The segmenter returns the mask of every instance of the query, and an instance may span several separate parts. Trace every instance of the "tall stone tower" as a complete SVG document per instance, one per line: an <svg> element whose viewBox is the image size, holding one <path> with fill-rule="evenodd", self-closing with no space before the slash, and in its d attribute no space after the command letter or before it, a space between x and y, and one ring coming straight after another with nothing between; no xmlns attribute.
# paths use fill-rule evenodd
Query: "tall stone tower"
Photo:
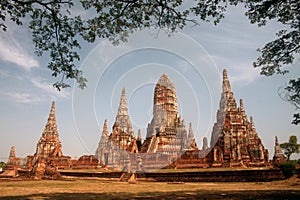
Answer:
<svg viewBox="0 0 300 200"><path fill-rule="evenodd" d="M16 158L16 149L14 145L13 147L11 147L9 155L8 163L9 163Z"/></svg>
<svg viewBox="0 0 300 200"><path fill-rule="evenodd" d="M21 158L16 157L16 149L14 145L13 147L11 147L9 155L8 161L6 165L6 169L12 169L21 167Z"/></svg>
<svg viewBox="0 0 300 200"><path fill-rule="evenodd" d="M282 151L282 150L278 141L277 135L276 137L275 135L275 139L274 154L273 159L272 161L275 166L277 166L281 164L286 161L286 158Z"/></svg>
<svg viewBox="0 0 300 200"><path fill-rule="evenodd" d="M159 134L172 135L176 135L177 133L176 126L174 126L178 121L178 106L175 87L173 83L167 75L163 74L158 81L155 88L154 95L153 118L147 129L147 134L146 138L150 138L153 135Z"/></svg>
<svg viewBox="0 0 300 200"><path fill-rule="evenodd" d="M231 166L240 165L244 166L257 165L264 165L268 160L268 153L265 149L256 131L252 116L249 121L244 108L243 100L240 100L240 107L237 106L230 84L226 69L223 72L223 81L221 98L218 111L217 112L217 121L214 125L211 137L210 145L212 149L212 154L213 166Z"/></svg>
<svg viewBox="0 0 300 200"><path fill-rule="evenodd" d="M41 137L38 142L36 149L35 159L36 158L37 159L40 157L45 157L43 158L50 157L61 157L62 155L62 147L61 143L59 139L59 134L57 128L55 112L55 103L53 100L49 116L45 127Z"/></svg>
<svg viewBox="0 0 300 200"><path fill-rule="evenodd" d="M120 97L120 102L117 115L116 118L115 123L113 128L119 128L120 130L121 131L126 133L132 136L134 136L133 129L132 131L132 126L128 112L128 108L126 100L126 92L124 87L122 90L121 99Z"/></svg>
<svg viewBox="0 0 300 200"><path fill-rule="evenodd" d="M109 136L107 121L105 120L103 127L102 135L96 152L96 157L100 163L113 168L122 170L133 162L135 156L130 153L139 153L135 135L132 129L132 124L128 112L128 108L126 100L126 95L125 88L123 88L120 99L120 103L118 108L118 112L112 129L112 132Z"/></svg>
<svg viewBox="0 0 300 200"><path fill-rule="evenodd" d="M189 147L187 148L190 150L196 150L198 149L196 141L194 137L194 135L192 127L192 123L189 123L189 130L188 139L188 143Z"/></svg>
<svg viewBox="0 0 300 200"><path fill-rule="evenodd" d="M41 178L50 171L52 172L49 174L56 174L57 176L56 170L56 166L63 160L62 147L61 142L60 142L57 128L55 112L55 102L52 102L50 113L42 135L37 144L36 151L31 161L31 164L26 165L33 166L32 171L33 176L37 178ZM65 160L62 162L67 162L66 166L70 161L70 157L64 157Z"/></svg>
<svg viewBox="0 0 300 200"><path fill-rule="evenodd" d="M178 116L178 106L176 94L176 90L174 84L169 77L164 73L159 79L155 87L154 94L153 117L147 128L147 132L146 139L143 144L141 150L142 153L156 153L156 152L169 155L176 155L189 147L188 142L188 137L186 129L184 120ZM191 137L189 141L194 141Z"/></svg>
<svg viewBox="0 0 300 200"><path fill-rule="evenodd" d="M103 125L103 129L101 137L97 148L95 153L95 157L97 158L99 163L107 165L108 163L108 144L109 134L107 120L106 118Z"/></svg>

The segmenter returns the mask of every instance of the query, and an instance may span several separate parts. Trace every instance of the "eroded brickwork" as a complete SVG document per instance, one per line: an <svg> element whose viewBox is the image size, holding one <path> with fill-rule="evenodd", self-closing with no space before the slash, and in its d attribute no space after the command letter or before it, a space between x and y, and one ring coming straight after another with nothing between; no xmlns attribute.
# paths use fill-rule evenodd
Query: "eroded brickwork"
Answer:
<svg viewBox="0 0 300 200"><path fill-rule="evenodd" d="M274 154L273 159L273 161L272 159L274 165L277 166L278 166L287 160L287 159L283 153L279 143L278 140L277 136L275 136Z"/></svg>
<svg viewBox="0 0 300 200"><path fill-rule="evenodd" d="M6 169L16 169L21 167L22 163L22 159L17 157L16 156L16 149L14 145L13 147L11 147L9 155L8 161L6 165Z"/></svg>
<svg viewBox="0 0 300 200"><path fill-rule="evenodd" d="M53 177L57 177L60 175L57 171L58 168L71 168L71 157L67 156L63 156L61 143L59 139L59 134L57 128L55 112L55 102L52 102L52 104L49 116L43 132L41 137L37 143L36 152L33 156L28 156L27 167L30 167L32 176L39 178L47 177L48 176Z"/></svg>
<svg viewBox="0 0 300 200"><path fill-rule="evenodd" d="M178 105L177 101L176 90L174 84L169 77L165 74L163 74L158 81L155 88L154 94L153 117L152 121L148 124L147 131L146 139L143 144L141 150L142 153L159 153L169 155L172 157L176 158L185 150L190 148L197 149L197 145L195 141L191 126L190 127L189 134L187 133L186 128L185 122L178 114Z"/></svg>
<svg viewBox="0 0 300 200"><path fill-rule="evenodd" d="M137 141L134 133L132 129L132 124L128 112L128 108L126 100L126 95L125 88L123 88L120 100L118 111L115 122L112 128L112 133L108 136L108 129L107 120L105 120L103 127L102 135L95 155L99 161L101 165L105 165L113 168L123 170L127 170L127 168L133 168L136 166L136 162L138 150Z"/></svg>
<svg viewBox="0 0 300 200"><path fill-rule="evenodd" d="M232 91L226 70L223 70L223 82L221 98L219 108L217 112L217 120L214 125L210 143L212 151L213 166L225 166L225 167L238 165L239 166L245 166L266 165L269 158L268 151L264 147L256 131L252 116L249 121L245 111L243 100L240 100L240 106L238 107Z"/></svg>

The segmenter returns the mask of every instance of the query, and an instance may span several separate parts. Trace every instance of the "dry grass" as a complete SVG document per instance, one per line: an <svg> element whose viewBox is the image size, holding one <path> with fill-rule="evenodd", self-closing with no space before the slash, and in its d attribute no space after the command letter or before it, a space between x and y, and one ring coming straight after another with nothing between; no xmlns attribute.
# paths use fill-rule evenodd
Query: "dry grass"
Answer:
<svg viewBox="0 0 300 200"><path fill-rule="evenodd" d="M126 183L114 181L88 180L65 180L21 181L0 181L0 199L262 199L260 198L267 199L300 199L300 180L296 178L292 178L287 180L262 183L247 183L243 182L229 183L173 183L151 182L146 182Z"/></svg>
<svg viewBox="0 0 300 200"><path fill-rule="evenodd" d="M151 172L169 173L184 172L202 172L219 171L236 171L253 170L268 170L272 168L268 167L256 167L240 168L224 167L222 168L197 168L179 169L163 169L151 170Z"/></svg>

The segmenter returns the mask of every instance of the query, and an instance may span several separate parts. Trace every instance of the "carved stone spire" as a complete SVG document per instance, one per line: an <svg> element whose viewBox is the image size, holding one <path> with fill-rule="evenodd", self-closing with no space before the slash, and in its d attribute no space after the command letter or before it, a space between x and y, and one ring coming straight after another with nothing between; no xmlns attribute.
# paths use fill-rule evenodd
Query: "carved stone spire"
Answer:
<svg viewBox="0 0 300 200"><path fill-rule="evenodd" d="M149 138L156 134L162 128L168 127L172 127L174 126L174 122L177 120L178 116L178 105L177 101L176 90L174 84L169 77L165 74L163 74L159 79L155 87L154 95L153 118L150 125L149 125L146 138ZM175 128L172 133L165 133L168 134L176 134L177 129L176 131ZM170 130L172 129L167 129Z"/></svg>
<svg viewBox="0 0 300 200"><path fill-rule="evenodd" d="M16 158L16 149L14 145L13 147L11 147L8 160L7 165L14 165L14 162Z"/></svg>
<svg viewBox="0 0 300 200"><path fill-rule="evenodd" d="M159 79L155 87L154 93L153 106L153 117L150 123L148 124L146 138L143 143L141 150L142 153L161 153L174 156L173 158L177 157L178 153L191 147L188 145L192 144L195 148L196 144L191 141L189 143L188 133L185 124L184 120L179 117L178 112L178 104L177 100L176 91L174 84L169 77L164 73ZM191 140L193 140L194 139L192 136Z"/></svg>
<svg viewBox="0 0 300 200"><path fill-rule="evenodd" d="M155 88L154 99L153 117L156 122L164 126L170 126L178 116L178 107L176 94L176 90L174 85L170 78L165 74L163 74L158 81ZM165 124L161 124L162 120Z"/></svg>
<svg viewBox="0 0 300 200"><path fill-rule="evenodd" d="M231 88L227 73L227 71L225 68L223 71L223 83L222 90L223 88L223 93L230 92L231 92Z"/></svg>
<svg viewBox="0 0 300 200"><path fill-rule="evenodd" d="M41 156L48 157L58 156L60 157L62 156L61 143L59 139L59 136L57 128L55 112L55 103L53 100L52 104L48 119L44 130L40 139L37 145L37 147L36 154Z"/></svg>
<svg viewBox="0 0 300 200"><path fill-rule="evenodd" d="M11 147L9 155L9 161L11 158L15 158L16 156L16 149L14 145L13 147Z"/></svg>
<svg viewBox="0 0 300 200"><path fill-rule="evenodd" d="M211 137L210 143L210 147L213 147L221 135L225 121L225 117L228 112L234 110L238 111L237 110L236 102L232 90L231 92L231 88L229 80L226 69L224 69L223 72L223 76L222 89L221 98L219 104L219 108L217 112L217 120L215 124L214 125Z"/></svg>
<svg viewBox="0 0 300 200"><path fill-rule="evenodd" d="M250 116L250 125L252 130L256 133L256 129L253 118L254 117Z"/></svg>
<svg viewBox="0 0 300 200"><path fill-rule="evenodd" d="M283 153L279 143L278 140L277 136L275 136L275 143L274 150L273 163L274 165L278 165L286 161L286 158Z"/></svg>
<svg viewBox="0 0 300 200"><path fill-rule="evenodd" d="M109 137L109 133L108 128L107 119L105 119L103 126L102 136L103 136L107 138Z"/></svg>
<svg viewBox="0 0 300 200"><path fill-rule="evenodd" d="M232 90L231 92L231 88L230 83L228 78L226 69L224 69L223 72L223 82L222 86L223 90L221 97L220 105L220 109L223 110L236 109L236 102Z"/></svg>
<svg viewBox="0 0 300 200"><path fill-rule="evenodd" d="M9 155L8 161L6 165L6 169L13 169L21 167L21 158L17 158L16 155L16 149L14 145L13 147L11 147ZM15 169L14 171L16 172ZM16 173L15 175L17 175Z"/></svg>
<svg viewBox="0 0 300 200"><path fill-rule="evenodd" d="M138 141L142 141L141 132L140 128L139 130L138 128L138 135L137 139Z"/></svg>
<svg viewBox="0 0 300 200"><path fill-rule="evenodd" d="M241 112L245 112L244 103L243 104L243 99L240 99L240 110Z"/></svg>
<svg viewBox="0 0 300 200"><path fill-rule="evenodd" d="M224 166L230 166L230 162L240 162L241 160L246 163L250 162L263 162L267 162L268 152L264 148L255 128L252 116L248 122L242 98L240 101L240 107L238 108L232 91L226 70L224 69L223 73L222 94L221 93L220 107L217 112L217 121L214 125L211 140L210 147L213 148L213 158L214 162L224 161ZM219 149L222 149L221 155Z"/></svg>
<svg viewBox="0 0 300 200"><path fill-rule="evenodd" d="M120 97L120 102L117 115L116 118L115 123L113 128L117 127L122 131L133 136L134 136L133 129L132 131L132 126L128 112L128 108L126 100L126 92L124 87L122 90L121 99Z"/></svg>
<svg viewBox="0 0 300 200"><path fill-rule="evenodd" d="M192 123L189 123L189 128L188 141L189 149L197 149L197 145L195 140L193 131L192 127Z"/></svg>
<svg viewBox="0 0 300 200"><path fill-rule="evenodd" d="M104 154L107 150L107 144L109 137L109 133L108 128L107 119L104 120L103 128L99 143L95 153L95 157L97 158L99 163L104 164L105 162Z"/></svg>
<svg viewBox="0 0 300 200"><path fill-rule="evenodd" d="M203 139L203 145L202 150L204 150L208 149L208 144L207 139L205 136Z"/></svg>
<svg viewBox="0 0 300 200"><path fill-rule="evenodd" d="M47 170L51 169L53 173L57 173L57 169L50 165L50 160L54 158L57 159L63 157L62 150L62 146L60 141L56 123L55 108L55 103L53 100L48 120L47 121L45 128L40 139L39 139L32 163L33 168L32 168L31 172L36 178L40 178L44 176L45 176Z"/></svg>
<svg viewBox="0 0 300 200"><path fill-rule="evenodd" d="M283 155L280 145L278 141L278 139L276 135L275 137L275 144L274 153L274 157L276 157L276 158L282 155Z"/></svg>
<svg viewBox="0 0 300 200"><path fill-rule="evenodd" d="M120 97L120 102L118 110L118 114L116 115L128 115L128 108L126 100L126 92L125 88L122 88L121 99Z"/></svg>
<svg viewBox="0 0 300 200"><path fill-rule="evenodd" d="M189 123L189 133L188 137L189 139L193 139L194 137L194 135L192 127L192 123Z"/></svg>
<svg viewBox="0 0 300 200"><path fill-rule="evenodd" d="M53 101L51 106L51 110L50 111L47 123L43 132L43 137L46 138L48 139L46 140L54 140L58 139L58 133L56 121L55 108L55 102Z"/></svg>

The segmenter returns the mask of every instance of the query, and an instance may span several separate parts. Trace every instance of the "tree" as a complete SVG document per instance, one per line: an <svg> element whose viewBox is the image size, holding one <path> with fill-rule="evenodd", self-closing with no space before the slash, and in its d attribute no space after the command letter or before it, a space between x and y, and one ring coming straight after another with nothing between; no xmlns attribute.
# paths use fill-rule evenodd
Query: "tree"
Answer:
<svg viewBox="0 0 300 200"><path fill-rule="evenodd" d="M297 137L294 135L293 135L289 137L289 142L287 142L280 144L280 147L283 148L284 153L287 157L287 161L291 160L290 159L290 156L294 153L300 153L300 144L297 144Z"/></svg>
<svg viewBox="0 0 300 200"><path fill-rule="evenodd" d="M279 89L279 94L283 100L289 102L294 105L296 109L300 109L300 78L296 79L298 80L292 79L290 80L288 86L283 89L285 89L284 91L280 90ZM300 113L293 114L294 120L291 122L296 125L299 124L300 124Z"/></svg>
<svg viewBox="0 0 300 200"><path fill-rule="evenodd" d="M207 6L204 2L200 1L194 6L188 9L180 11L180 7L184 2L181 0L124 0L106 1L82 0L76 6L96 13L96 17L92 17L84 20L81 16L75 16L72 12L74 5L73 0L2 0L0 6L0 28L5 32L7 28L5 22L7 18L19 25L23 25L24 18L29 18L29 28L32 33L32 38L35 48L36 55L41 56L48 51L50 59L47 67L51 70L54 77L60 76L60 80L53 85L59 90L62 88L71 86L65 82L65 79L75 79L81 89L85 87L87 80L84 78L82 72L76 68L76 61L81 60L77 50L80 49L79 37L89 42L94 42L96 38L109 38L115 45L120 41L126 41L130 33L136 30L152 26L169 29L170 31L174 31L179 28L183 28L187 22L196 23L196 20L187 19L189 14L193 13L202 20L210 21L206 18L211 17L216 24L224 15L224 7L218 5L218 1L213 1L209 0Z"/></svg>
<svg viewBox="0 0 300 200"><path fill-rule="evenodd" d="M6 167L6 163L2 161L0 163L0 168L4 169Z"/></svg>
<svg viewBox="0 0 300 200"><path fill-rule="evenodd" d="M286 68L282 70L282 67L293 63L295 56L299 54L300 50L300 5L298 0L246 0L200 0L191 2L180 0L114 0L110 1L102 0L82 0L75 6L95 14L85 20L80 16L75 16L72 12L74 5L73 0L29 0L25 1L15 0L2 0L0 6L0 27L4 32L6 29L5 21L7 18L19 25L23 24L22 19L26 17L30 17L29 28L32 32L32 37L35 48L35 52L38 56L42 56L45 52L49 52L50 60L47 67L52 71L52 76L61 76L60 80L53 85L58 89L70 86L65 83L65 79L75 79L81 88L85 88L87 80L83 76L82 72L76 68L76 61L80 60L78 49L80 50L79 37L89 42L93 42L98 38L109 38L115 45L120 41L126 41L130 33L137 30L153 26L166 29L172 32L185 27L187 23L197 24L201 21L210 22L217 24L225 15L228 6L234 6L239 5L243 6L247 9L246 13L251 23L255 23L261 26L266 25L268 21L275 20L284 25L286 29L280 30L277 34L277 39L268 43L262 48L258 50L261 54L255 63L253 63L254 67L260 67L262 75L270 76L274 74L284 74L288 72ZM298 98L294 99L294 95L299 95L299 84L292 84L298 80L291 80L289 85L286 89L287 100L295 105ZM300 124L300 112L294 115L294 124Z"/></svg>
<svg viewBox="0 0 300 200"><path fill-rule="evenodd" d="M246 14L249 18L251 23L256 23L260 26L266 25L267 21L275 19L286 27L285 29L281 30L277 33L277 39L266 44L263 48L258 50L261 54L259 58L254 63L254 67L260 67L262 75L270 76L276 73L279 74L284 74L288 72L287 68L282 69L283 67L293 63L296 57L300 52L300 5L298 0L284 0L282 1L272 0L266 1L248 1L247 6L249 9ZM288 86L284 89L286 90L280 92L280 97L294 105L296 109L300 109L300 98L299 94L300 88L300 78L297 79L291 79ZM292 123L296 125L300 123L300 113L295 113Z"/></svg>

